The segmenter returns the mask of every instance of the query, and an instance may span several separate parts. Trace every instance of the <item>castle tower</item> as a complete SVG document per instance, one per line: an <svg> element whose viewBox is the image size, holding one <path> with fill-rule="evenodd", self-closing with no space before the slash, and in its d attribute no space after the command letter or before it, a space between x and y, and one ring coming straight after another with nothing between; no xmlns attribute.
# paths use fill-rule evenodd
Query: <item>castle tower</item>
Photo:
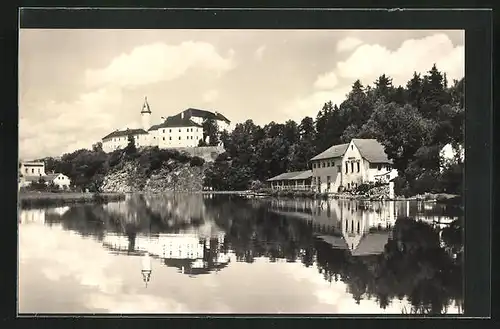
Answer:
<svg viewBox="0 0 500 329"><path fill-rule="evenodd" d="M141 112L141 114L142 128L147 131L150 127L150 123L151 111L149 105L147 101L147 97L145 97L145 99Z"/></svg>

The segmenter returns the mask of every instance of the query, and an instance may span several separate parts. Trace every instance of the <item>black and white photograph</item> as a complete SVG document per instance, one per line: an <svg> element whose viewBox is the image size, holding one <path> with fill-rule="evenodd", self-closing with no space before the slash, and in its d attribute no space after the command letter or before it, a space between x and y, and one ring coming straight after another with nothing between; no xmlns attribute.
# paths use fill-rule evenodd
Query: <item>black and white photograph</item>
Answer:
<svg viewBox="0 0 500 329"><path fill-rule="evenodd" d="M465 41L465 30L147 29L60 29L19 28L18 288L17 305L18 314L326 314L459 315L464 313L464 277Z"/></svg>

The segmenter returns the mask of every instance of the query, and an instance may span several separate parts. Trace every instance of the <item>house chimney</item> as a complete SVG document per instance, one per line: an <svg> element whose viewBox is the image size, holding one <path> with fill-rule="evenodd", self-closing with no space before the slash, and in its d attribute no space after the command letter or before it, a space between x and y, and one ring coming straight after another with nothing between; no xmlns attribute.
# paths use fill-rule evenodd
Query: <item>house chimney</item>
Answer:
<svg viewBox="0 0 500 329"><path fill-rule="evenodd" d="M184 112L185 111L181 112L181 119L184 119Z"/></svg>

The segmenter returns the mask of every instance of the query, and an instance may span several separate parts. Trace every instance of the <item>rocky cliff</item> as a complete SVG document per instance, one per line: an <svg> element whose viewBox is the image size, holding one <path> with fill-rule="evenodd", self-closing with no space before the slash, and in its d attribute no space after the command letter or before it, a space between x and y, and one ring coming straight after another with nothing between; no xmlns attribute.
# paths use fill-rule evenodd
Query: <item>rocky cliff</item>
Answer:
<svg viewBox="0 0 500 329"><path fill-rule="evenodd" d="M132 161L125 164L121 167L111 171L105 176L101 189L102 192L145 192L156 193L172 191L183 192L194 192L201 191L203 187L204 173L209 164L205 164L201 166L192 166L188 163L185 164L170 160L159 169L147 174L141 171L136 163Z"/></svg>

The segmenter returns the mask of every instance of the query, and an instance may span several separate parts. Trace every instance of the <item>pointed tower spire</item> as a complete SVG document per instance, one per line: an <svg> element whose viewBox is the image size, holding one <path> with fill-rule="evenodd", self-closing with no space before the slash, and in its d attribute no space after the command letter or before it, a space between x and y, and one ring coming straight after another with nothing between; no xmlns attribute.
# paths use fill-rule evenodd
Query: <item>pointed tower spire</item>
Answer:
<svg viewBox="0 0 500 329"><path fill-rule="evenodd" d="M151 114L151 111L147 100L147 96L145 96L145 100L142 108L141 113L147 113Z"/></svg>

